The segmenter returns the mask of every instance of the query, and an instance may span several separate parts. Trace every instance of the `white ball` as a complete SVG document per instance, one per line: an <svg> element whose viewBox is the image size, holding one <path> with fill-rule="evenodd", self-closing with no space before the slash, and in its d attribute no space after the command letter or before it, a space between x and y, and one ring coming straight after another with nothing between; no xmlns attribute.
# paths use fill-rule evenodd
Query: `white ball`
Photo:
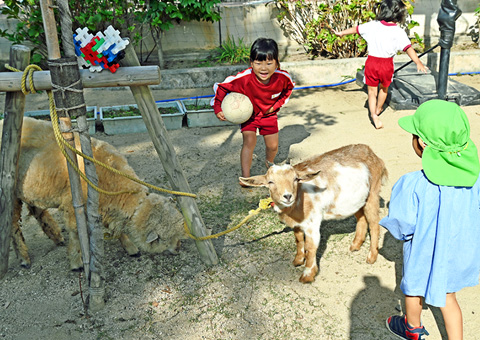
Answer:
<svg viewBox="0 0 480 340"><path fill-rule="evenodd" d="M253 112L253 106L250 100L246 95L240 93L234 92L230 92L223 100L221 105L222 111L226 119L232 123L237 124L243 123L248 120L251 116Z"/></svg>

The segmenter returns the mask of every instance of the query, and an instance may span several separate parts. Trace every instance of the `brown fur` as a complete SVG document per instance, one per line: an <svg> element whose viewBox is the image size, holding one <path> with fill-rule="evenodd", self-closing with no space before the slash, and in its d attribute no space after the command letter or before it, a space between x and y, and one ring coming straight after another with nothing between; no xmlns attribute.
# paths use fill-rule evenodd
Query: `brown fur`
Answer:
<svg viewBox="0 0 480 340"><path fill-rule="evenodd" d="M27 249L19 226L22 203L27 204L31 213L38 220L46 234L58 245L64 242L58 226L46 209L57 208L63 215L65 225L70 234L68 248L71 270L82 268L81 255L71 195L66 161L54 139L53 130L50 123L25 117L23 124L20 155L18 165L18 175L12 232L14 247L22 258L22 265L29 267L30 263ZM169 250L173 252L178 248L179 240L186 238L183 226L183 218L170 199L156 194L149 194L145 187L126 178L97 165L98 187L108 191L133 191L135 194L108 195L100 194L99 203L99 214L104 225L114 237L118 237L126 251L131 255L139 254L139 247L142 251L157 253ZM138 178L133 170L128 164L126 158L120 154L108 143L92 138L92 147L94 158L133 177ZM83 193L86 198L87 184L82 180ZM79 166L83 171L83 161L79 156Z"/></svg>
<svg viewBox="0 0 480 340"><path fill-rule="evenodd" d="M350 247L350 251L359 250L364 241L369 227L371 242L367 262L374 263L378 255L379 223L379 197L382 181L388 175L383 161L375 155L368 146L360 144L347 146L313 157L293 166L288 165L272 166L265 175L246 178L240 178L240 182L250 186L265 186L269 188L271 197L275 204L275 209L283 222L294 229L295 238L297 246L297 253L293 262L296 267L305 263L305 269L300 279L304 283L313 281L318 271L318 267L316 263L316 252L320 238L320 225L322 220L346 218L353 215L357 218L356 235Z"/></svg>

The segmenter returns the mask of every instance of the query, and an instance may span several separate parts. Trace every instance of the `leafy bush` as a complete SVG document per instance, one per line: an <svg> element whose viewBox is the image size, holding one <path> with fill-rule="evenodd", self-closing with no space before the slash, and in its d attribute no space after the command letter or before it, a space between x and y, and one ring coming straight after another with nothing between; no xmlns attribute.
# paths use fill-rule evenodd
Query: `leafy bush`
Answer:
<svg viewBox="0 0 480 340"><path fill-rule="evenodd" d="M368 53L366 43L358 34L348 35L340 38L335 35L333 31L340 31L375 19L377 6L381 0L340 0L336 1L322 0L274 0L280 12L277 18L286 31L295 41L304 46L306 52L315 57L319 56L329 58L347 58L364 56ZM405 25L407 30L419 24L411 20ZM423 43L417 34L411 43ZM409 14L413 14L413 7L409 1L408 6Z"/></svg>
<svg viewBox="0 0 480 340"><path fill-rule="evenodd" d="M234 38L230 38L230 35L225 42L218 49L219 56L215 58L221 63L224 62L228 62L232 64L236 64L245 63L249 62L250 56L250 46L244 43L243 38L240 38L238 44L236 43Z"/></svg>
<svg viewBox="0 0 480 340"><path fill-rule="evenodd" d="M103 31L110 25L121 32L122 37L129 37L132 41L137 43L142 40L141 31L142 25L147 24L150 29L148 34L155 32L159 34L171 28L175 22L186 21L217 21L221 18L216 4L221 0L151 0L147 1L141 0L69 0L69 7L71 12L73 29L86 27L94 34L99 31ZM8 19L18 20L18 24L13 32L6 29L0 31L0 37L4 37L16 44L27 44L33 48L32 61L36 63L47 58L47 49L39 0L5 0L5 6L0 9L0 13L6 15ZM58 32L60 32L60 20L58 11L55 11Z"/></svg>

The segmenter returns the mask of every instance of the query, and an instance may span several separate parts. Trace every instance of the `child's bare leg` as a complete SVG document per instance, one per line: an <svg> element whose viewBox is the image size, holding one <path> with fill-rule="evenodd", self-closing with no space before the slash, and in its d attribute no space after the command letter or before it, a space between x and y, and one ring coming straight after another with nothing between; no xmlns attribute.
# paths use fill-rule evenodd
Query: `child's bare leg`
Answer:
<svg viewBox="0 0 480 340"><path fill-rule="evenodd" d="M243 143L240 157L241 163L242 177L250 177L250 170L252 162L253 153L256 143L256 131L242 131L243 139Z"/></svg>
<svg viewBox="0 0 480 340"><path fill-rule="evenodd" d="M386 100L388 93L388 87L384 87L384 86L380 84L380 90L378 93L377 101L376 114L379 115L381 114L383 106Z"/></svg>
<svg viewBox="0 0 480 340"><path fill-rule="evenodd" d="M411 326L416 327L420 327L421 325L422 300L421 297L417 296L406 296L405 299L406 311L407 321L410 325Z"/></svg>
<svg viewBox="0 0 480 340"><path fill-rule="evenodd" d="M266 162L268 168L268 164L267 162L273 163L275 158L278 151L279 140L278 137L278 133L273 134L269 135L264 135L264 138L266 150Z"/></svg>
<svg viewBox="0 0 480 340"><path fill-rule="evenodd" d="M449 293L446 297L446 303L445 307L441 307L440 309L442 313L448 337L449 340L463 340L463 324L462 313L457 301L455 293Z"/></svg>
<svg viewBox="0 0 480 340"><path fill-rule="evenodd" d="M380 129L383 127L383 123L380 120L377 113L377 102L378 88L374 86L368 86L368 104L371 117L373 122L376 129Z"/></svg>

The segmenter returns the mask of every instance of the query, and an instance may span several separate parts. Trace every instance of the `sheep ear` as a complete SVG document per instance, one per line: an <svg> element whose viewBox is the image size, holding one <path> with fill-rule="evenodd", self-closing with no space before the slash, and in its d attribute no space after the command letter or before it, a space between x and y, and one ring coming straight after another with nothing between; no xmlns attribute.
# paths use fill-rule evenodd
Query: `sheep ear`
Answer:
<svg viewBox="0 0 480 340"><path fill-rule="evenodd" d="M153 231L148 234L146 239L146 243L151 243L159 238L159 235L155 232Z"/></svg>
<svg viewBox="0 0 480 340"><path fill-rule="evenodd" d="M246 178L243 177L239 177L239 179L240 183L244 184L244 185L256 187L267 186L267 182L266 177L265 175L257 175L259 176L254 176Z"/></svg>

